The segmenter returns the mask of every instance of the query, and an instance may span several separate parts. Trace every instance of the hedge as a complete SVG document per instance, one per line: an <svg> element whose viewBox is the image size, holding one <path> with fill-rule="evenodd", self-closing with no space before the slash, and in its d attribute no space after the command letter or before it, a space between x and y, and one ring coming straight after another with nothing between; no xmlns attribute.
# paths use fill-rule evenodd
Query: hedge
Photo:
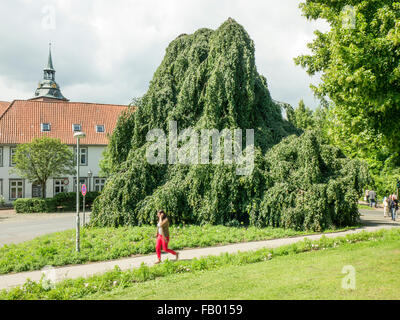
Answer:
<svg viewBox="0 0 400 320"><path fill-rule="evenodd" d="M56 202L57 207L62 207L63 210L71 210L76 208L76 192L69 192L67 193L61 193L57 194L54 198ZM100 193L101 192L91 191L93 192L89 192L86 194L85 205L86 207L91 208L94 200ZM82 201L82 195L80 195L80 200L81 208L83 204Z"/></svg>
<svg viewBox="0 0 400 320"><path fill-rule="evenodd" d="M68 193L61 193L57 194L54 198L48 198L44 199L38 198L34 198L18 199L13 202L14 210L15 208L16 213L45 213L54 212L58 209L65 210L72 210L76 208L76 192L70 192ZM85 202L85 207L91 209L94 199L101 193L97 192L87 192ZM82 209L82 196L80 196L80 204Z"/></svg>
<svg viewBox="0 0 400 320"><path fill-rule="evenodd" d="M34 198L30 199L18 199L13 202L14 210L15 208L16 213L37 213L46 212L44 213L52 212L56 211L56 203L55 199L49 199Z"/></svg>

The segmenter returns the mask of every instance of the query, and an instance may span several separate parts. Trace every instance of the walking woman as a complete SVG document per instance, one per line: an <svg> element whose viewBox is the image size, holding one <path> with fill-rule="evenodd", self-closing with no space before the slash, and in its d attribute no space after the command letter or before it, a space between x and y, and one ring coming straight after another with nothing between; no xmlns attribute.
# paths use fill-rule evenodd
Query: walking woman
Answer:
<svg viewBox="0 0 400 320"><path fill-rule="evenodd" d="M389 211L389 199L386 195L383 200L384 210L384 217L386 217L390 214L388 213Z"/></svg>
<svg viewBox="0 0 400 320"><path fill-rule="evenodd" d="M161 248L166 252L170 253L176 256L177 261L179 257L179 253L174 251L170 249L168 249L169 235L169 221L167 216L163 210L159 210L157 213L158 221L157 227L158 227L157 231L156 250L158 260L157 264L161 262Z"/></svg>
<svg viewBox="0 0 400 320"><path fill-rule="evenodd" d="M396 195L392 194L394 195L391 195L391 200L390 205L392 217L392 220L395 221L396 219L398 207L398 201Z"/></svg>

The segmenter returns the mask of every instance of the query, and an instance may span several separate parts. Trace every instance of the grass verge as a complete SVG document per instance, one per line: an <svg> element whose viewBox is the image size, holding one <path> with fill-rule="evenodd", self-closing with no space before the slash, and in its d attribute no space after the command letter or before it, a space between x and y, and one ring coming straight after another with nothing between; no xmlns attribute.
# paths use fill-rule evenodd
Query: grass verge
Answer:
<svg viewBox="0 0 400 320"><path fill-rule="evenodd" d="M257 251L245 252L234 254L223 254L219 256L212 256L185 261L172 262L168 260L161 264L150 267L143 265L139 268L126 271L122 271L117 268L102 275L94 276L88 278L70 279L54 284L44 281L36 282L28 281L22 286L14 288L8 291L0 291L0 299L67 299L104 298L106 294L114 290L124 290L130 288L140 294L137 286L156 279L161 280L165 277L186 274L195 274L205 271L219 270L224 268L249 265L262 262L285 256L294 256L301 253L315 251L340 252L351 250L356 255L359 248L355 243L363 243L367 246L379 244L397 243L400 239L400 228L392 230L383 230L376 232L364 232L331 239L324 237L317 241L311 241L307 239L298 243L273 249L262 249ZM245 289L248 284L242 272L239 277ZM301 264L292 264L291 267L302 271ZM182 296L183 300L192 298L183 291ZM212 282L208 287L211 291L216 289ZM169 293L173 289L169 286ZM375 260L374 255L370 259ZM399 262L397 258L397 267Z"/></svg>
<svg viewBox="0 0 400 320"><path fill-rule="evenodd" d="M368 205L360 204L358 204L358 209L370 210L374 210L374 208L372 208Z"/></svg>
<svg viewBox="0 0 400 320"><path fill-rule="evenodd" d="M155 253L155 228L151 226L141 227L101 228L81 228L81 252L75 252L75 229L45 235L19 244L4 245L0 249L0 274L38 270L48 265L59 266L117 259L134 255ZM310 234L311 233L279 228L232 227L207 225L205 226L174 226L170 228L170 235L171 239L169 247L174 250L221 245L244 242L274 239ZM341 231L346 229L334 230Z"/></svg>
<svg viewBox="0 0 400 320"><path fill-rule="evenodd" d="M359 299L378 300L400 300L399 285L399 271L400 265L398 240L392 241L387 239L383 241L369 241L348 245L344 245L340 248L308 252L277 257L270 260L244 265L234 265L203 272L180 274L174 274L161 278L141 283L125 288L116 288L109 292L94 294L83 299L122 300L154 300L165 301L170 299L175 300L234 300L238 299L247 300L269 300L295 299L308 300L355 300ZM354 274L353 288L342 284L352 274Z"/></svg>

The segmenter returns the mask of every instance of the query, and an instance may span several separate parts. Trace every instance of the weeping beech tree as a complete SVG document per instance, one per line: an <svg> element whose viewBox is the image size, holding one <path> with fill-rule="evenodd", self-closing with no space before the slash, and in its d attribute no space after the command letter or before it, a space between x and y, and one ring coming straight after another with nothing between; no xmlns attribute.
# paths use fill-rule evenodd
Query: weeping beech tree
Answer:
<svg viewBox="0 0 400 320"><path fill-rule="evenodd" d="M367 176L361 163L346 159L338 149L323 144L316 133L308 132L299 137L295 134L300 131L283 118L281 107L271 99L266 79L256 71L253 42L243 27L229 18L218 30L201 29L190 35L181 35L169 44L162 62L156 71L147 92L137 103L135 112L128 112L122 115L110 140L103 163L110 175L104 190L94 203L91 221L94 226L113 226L151 224L156 221L156 211L162 208L167 212L173 223L225 224L229 225L280 226L302 230L319 230L354 224L358 219L357 200ZM180 129L191 128L196 132L206 129L215 129L220 132L224 129L254 129L254 166L249 174L237 175L238 163L206 164L150 164L145 154L151 144L146 138L149 131L157 128L168 136L171 132L171 121L175 121ZM245 133L240 141L234 142L245 145ZM171 141L166 138L166 143L169 149Z"/></svg>

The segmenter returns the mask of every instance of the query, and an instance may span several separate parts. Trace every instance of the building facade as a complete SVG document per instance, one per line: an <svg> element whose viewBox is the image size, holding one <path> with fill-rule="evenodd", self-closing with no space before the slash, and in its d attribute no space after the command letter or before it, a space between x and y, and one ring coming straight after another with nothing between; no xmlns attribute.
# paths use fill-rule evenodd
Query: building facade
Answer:
<svg viewBox="0 0 400 320"><path fill-rule="evenodd" d="M14 163L13 158L16 148L19 144L31 142L33 138L45 136L60 139L62 143L66 144L76 153L76 140L73 135L77 132L84 132L86 137L80 140L80 184L86 183L88 191L102 191L106 180L100 174L99 164L104 150L108 143L108 136L114 129L120 115L128 106L91 103L71 102L62 95L60 88L55 81L55 71L52 60L50 48L48 62L44 72L43 79L39 84L34 97L28 100L15 100L11 102L0 102L0 192L7 204L19 198L41 197L42 191L40 186L21 178L13 171ZM76 191L76 177L70 176L53 177L46 182L46 197L52 197L58 193Z"/></svg>

